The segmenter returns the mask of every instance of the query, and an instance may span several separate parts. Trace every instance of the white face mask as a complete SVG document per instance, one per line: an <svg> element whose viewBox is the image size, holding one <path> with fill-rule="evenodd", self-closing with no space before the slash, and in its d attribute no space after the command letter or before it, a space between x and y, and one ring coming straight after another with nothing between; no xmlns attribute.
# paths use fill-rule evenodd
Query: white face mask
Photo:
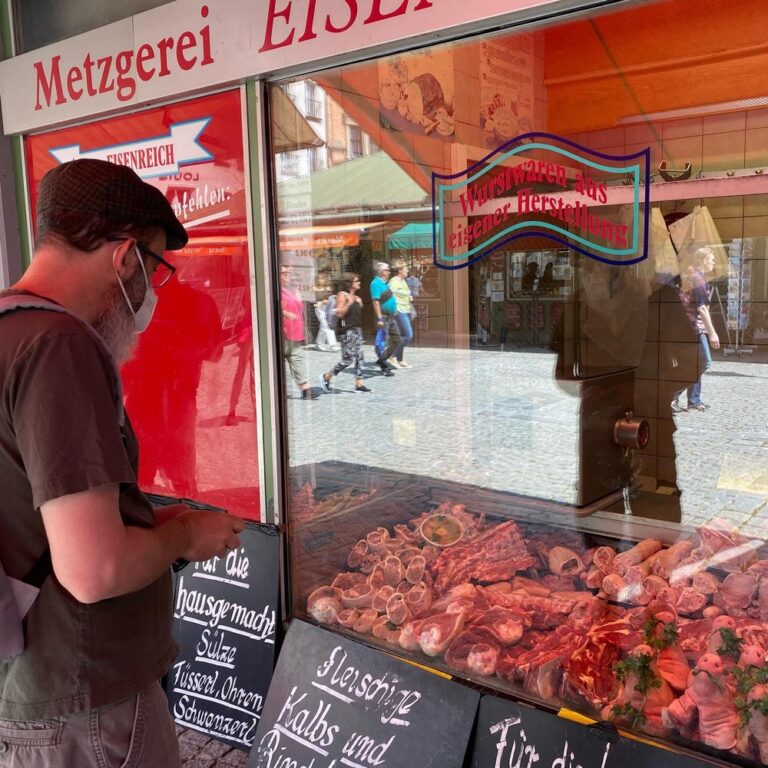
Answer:
<svg viewBox="0 0 768 768"><path fill-rule="evenodd" d="M130 311L134 318L135 330L138 334L143 333L147 328L152 318L157 302L157 296L148 279L148 275L144 266L142 258L137 246L134 249L140 266L144 275L146 290L144 298L141 305L138 310L134 310L126 291L122 281L118 275L113 260L113 268L118 279L120 287Z"/></svg>

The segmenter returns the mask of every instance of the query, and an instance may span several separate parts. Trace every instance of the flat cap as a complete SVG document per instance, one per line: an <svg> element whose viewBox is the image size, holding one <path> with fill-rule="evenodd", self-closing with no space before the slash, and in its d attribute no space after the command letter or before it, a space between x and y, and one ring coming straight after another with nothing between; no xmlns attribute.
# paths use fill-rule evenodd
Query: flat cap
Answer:
<svg viewBox="0 0 768 768"><path fill-rule="evenodd" d="M37 217L40 222L45 222L54 211L62 211L96 215L119 222L128 222L139 225L159 226L166 232L166 250L178 250L187 244L188 236L184 228L175 215L170 204L161 191L144 181L129 167L95 159L79 159L57 166L45 174L40 184L37 205Z"/></svg>

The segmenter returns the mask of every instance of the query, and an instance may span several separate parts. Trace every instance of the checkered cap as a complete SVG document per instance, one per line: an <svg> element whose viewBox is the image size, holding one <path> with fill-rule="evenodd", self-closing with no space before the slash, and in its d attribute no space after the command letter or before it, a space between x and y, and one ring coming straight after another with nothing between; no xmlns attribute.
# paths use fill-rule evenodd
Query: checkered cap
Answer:
<svg viewBox="0 0 768 768"><path fill-rule="evenodd" d="M45 223L54 212L61 211L98 215L116 222L129 222L138 225L159 226L166 232L166 250L177 250L184 247L188 240L187 232L176 217L170 204L160 190L143 181L133 170L127 167L96 159L79 159L57 166L46 174L40 183L37 207L38 222Z"/></svg>

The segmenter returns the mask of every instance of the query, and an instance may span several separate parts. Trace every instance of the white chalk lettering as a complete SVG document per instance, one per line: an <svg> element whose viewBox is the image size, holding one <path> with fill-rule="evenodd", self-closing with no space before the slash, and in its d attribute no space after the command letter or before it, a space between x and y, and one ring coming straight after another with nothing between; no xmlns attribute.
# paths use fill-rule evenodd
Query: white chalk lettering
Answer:
<svg viewBox="0 0 768 768"><path fill-rule="evenodd" d="M497 745L497 753L494 768L530 768L535 763L541 758L533 744L526 744L527 737L523 729L519 729L519 735L512 740L510 750L507 756L508 739L510 728L520 725L521 719L516 717L506 719L491 726L490 730L492 734L500 733ZM553 764L552 768L557 768Z"/></svg>
<svg viewBox="0 0 768 768"><path fill-rule="evenodd" d="M327 678L327 685L334 689L347 693L362 701L373 703L375 709L381 711L380 718L382 723L396 725L408 726L411 721L403 717L410 714L414 706L421 700L422 696L420 692L407 689L399 689L397 677L388 672L376 678L368 672L361 677L358 668L347 664L347 654L341 646L336 646L326 661L318 667L316 675L320 679Z"/></svg>
<svg viewBox="0 0 768 768"><path fill-rule="evenodd" d="M339 725L329 725L327 718L331 705L320 700L314 713L308 708L299 708L307 697L306 692L296 699L297 686L294 686L284 704L277 719L277 724L282 725L293 734L309 741L322 747L329 747L339 731Z"/></svg>

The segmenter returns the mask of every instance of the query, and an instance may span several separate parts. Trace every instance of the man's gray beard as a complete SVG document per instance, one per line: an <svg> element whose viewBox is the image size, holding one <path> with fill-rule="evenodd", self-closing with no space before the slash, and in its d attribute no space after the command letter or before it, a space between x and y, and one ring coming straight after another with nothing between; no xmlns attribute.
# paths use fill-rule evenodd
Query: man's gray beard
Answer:
<svg viewBox="0 0 768 768"><path fill-rule="evenodd" d="M93 323L93 327L103 339L118 365L123 365L132 355L138 340L138 335L135 330L135 323L133 314L131 314L119 285L115 285L109 297L107 306ZM139 269L134 276L123 284L134 308L140 306L146 290L144 275Z"/></svg>

